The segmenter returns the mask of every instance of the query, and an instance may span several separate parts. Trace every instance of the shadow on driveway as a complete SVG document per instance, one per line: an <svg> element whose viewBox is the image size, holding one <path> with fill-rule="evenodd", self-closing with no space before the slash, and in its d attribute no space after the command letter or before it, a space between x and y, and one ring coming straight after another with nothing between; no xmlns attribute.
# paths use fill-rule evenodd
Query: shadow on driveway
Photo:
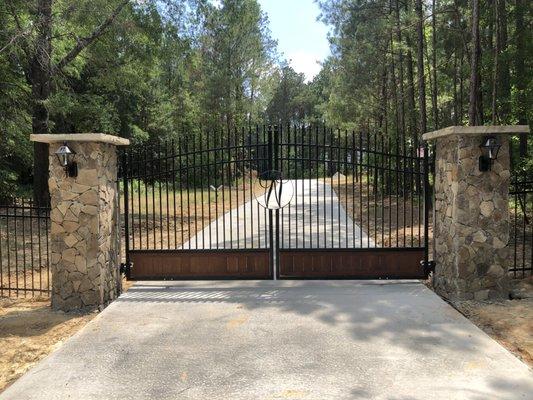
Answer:
<svg viewBox="0 0 533 400"><path fill-rule="evenodd" d="M202 282L139 282L105 310L80 333L13 385L4 395L6 399L114 398L239 399L385 399L389 400L434 399L529 399L533 390L533 376L527 367L418 281L206 281Z"/></svg>

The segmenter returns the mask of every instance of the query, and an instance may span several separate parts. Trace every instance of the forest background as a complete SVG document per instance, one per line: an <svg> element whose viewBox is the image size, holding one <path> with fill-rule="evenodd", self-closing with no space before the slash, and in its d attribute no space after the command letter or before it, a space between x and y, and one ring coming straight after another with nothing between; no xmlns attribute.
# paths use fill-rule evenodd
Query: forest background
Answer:
<svg viewBox="0 0 533 400"><path fill-rule="evenodd" d="M320 73L310 81L292 69L288 61L280 54L269 30L268 18L256 0L42 0L5 0L0 3L0 200L31 195L32 182L36 193L46 193L47 148L29 142L29 133L106 132L131 139L134 147L151 141L179 139L181 135L218 129L230 134L235 128L267 124L323 124L349 130L377 132L381 135L401 137L411 145L418 143L423 132L451 125L526 124L532 121L533 75L533 1L523 0L318 0L321 21L329 26L331 54L322 64ZM514 142L522 161L518 167L525 175L532 170L531 145L524 136Z"/></svg>

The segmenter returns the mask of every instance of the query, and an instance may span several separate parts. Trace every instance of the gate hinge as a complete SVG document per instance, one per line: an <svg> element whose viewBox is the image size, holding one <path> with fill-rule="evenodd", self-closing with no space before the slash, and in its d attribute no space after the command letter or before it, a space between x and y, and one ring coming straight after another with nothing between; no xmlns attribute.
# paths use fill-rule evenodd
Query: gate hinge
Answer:
<svg viewBox="0 0 533 400"><path fill-rule="evenodd" d="M429 274L435 271L435 262L433 261L427 261L421 260L420 263L421 267L423 268L424 274L427 278L429 275Z"/></svg>
<svg viewBox="0 0 533 400"><path fill-rule="evenodd" d="M125 275L128 279L129 278L132 265L131 263L121 263L120 266L120 273Z"/></svg>

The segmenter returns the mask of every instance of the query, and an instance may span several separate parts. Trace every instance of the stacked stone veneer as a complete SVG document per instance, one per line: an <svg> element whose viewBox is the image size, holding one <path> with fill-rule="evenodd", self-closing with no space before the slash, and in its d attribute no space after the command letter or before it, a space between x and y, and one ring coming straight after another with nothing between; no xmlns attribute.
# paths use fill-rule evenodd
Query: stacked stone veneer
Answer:
<svg viewBox="0 0 533 400"><path fill-rule="evenodd" d="M435 192L434 255L436 266L433 282L438 293L450 299L473 299L482 300L494 297L507 296L507 272L510 254L507 245L509 238L509 223L508 194L510 177L508 135L496 135L502 145L497 160L493 162L491 171L479 172L478 159L481 154L479 146L483 139L482 135L458 135L446 136L436 139L435 177L434 194Z"/></svg>
<svg viewBox="0 0 533 400"><path fill-rule="evenodd" d="M50 174L49 185L51 197L51 240L52 308L68 311L76 309L98 307L106 304L117 297L120 291L119 256L119 247L117 231L116 200L117 155L115 145L95 142L69 142L68 145L77 153L75 160L78 164L78 176L74 178L67 177L54 154L59 144L50 143Z"/></svg>

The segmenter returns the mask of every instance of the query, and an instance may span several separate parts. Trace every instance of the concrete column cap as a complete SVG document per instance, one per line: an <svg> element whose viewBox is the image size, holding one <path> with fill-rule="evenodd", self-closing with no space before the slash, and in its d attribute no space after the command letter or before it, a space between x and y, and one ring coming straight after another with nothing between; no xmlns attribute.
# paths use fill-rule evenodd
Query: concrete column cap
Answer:
<svg viewBox="0 0 533 400"><path fill-rule="evenodd" d="M129 138L127 139L111 135L100 133L75 133L71 134L30 134L30 140L36 142L47 143L70 142L93 142L106 143L118 146L126 146L130 144Z"/></svg>
<svg viewBox="0 0 533 400"><path fill-rule="evenodd" d="M524 133L529 133L530 129L528 125L498 125L496 126L452 126L423 134L422 138L426 141L434 140L436 139L454 135L473 136L491 135L500 134L506 134L510 135Z"/></svg>

